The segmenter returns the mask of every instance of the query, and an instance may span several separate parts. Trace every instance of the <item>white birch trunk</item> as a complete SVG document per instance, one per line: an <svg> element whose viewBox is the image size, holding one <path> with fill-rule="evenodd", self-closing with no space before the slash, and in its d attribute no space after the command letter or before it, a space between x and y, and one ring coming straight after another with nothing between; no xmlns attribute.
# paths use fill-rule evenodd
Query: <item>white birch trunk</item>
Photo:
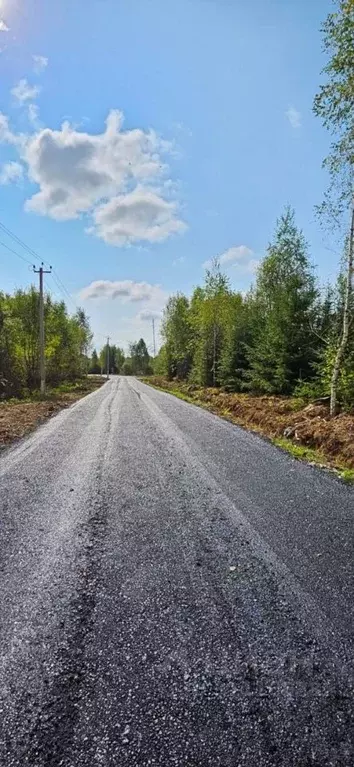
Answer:
<svg viewBox="0 0 354 767"><path fill-rule="evenodd" d="M335 416L337 409L337 397L338 381L342 363L349 336L350 316L350 301L352 290L353 275L354 243L354 202L353 200L351 219L351 224L348 248L347 273L346 286L344 301L342 335L338 347L334 364L331 381L330 398L330 415Z"/></svg>

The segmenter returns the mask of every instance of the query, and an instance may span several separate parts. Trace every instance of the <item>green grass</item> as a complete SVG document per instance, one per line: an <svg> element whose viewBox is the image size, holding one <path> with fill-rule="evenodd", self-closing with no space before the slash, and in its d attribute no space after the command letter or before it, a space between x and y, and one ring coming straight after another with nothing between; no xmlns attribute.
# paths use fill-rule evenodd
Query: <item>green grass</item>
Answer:
<svg viewBox="0 0 354 767"><path fill-rule="evenodd" d="M322 452L313 448L308 447L295 444L292 441L285 438L273 438L272 443L276 446L287 452L295 458L295 459L316 464L322 468L326 468L332 471L344 481L349 484L354 482L354 470L338 466L333 466Z"/></svg>
<svg viewBox="0 0 354 767"><path fill-rule="evenodd" d="M290 440L284 438L278 437L280 438L273 438L272 443L289 453L295 458L299 460L313 461L314 462L323 464L326 463L326 459L324 455L318 450L301 445L295 444Z"/></svg>
<svg viewBox="0 0 354 767"><path fill-rule="evenodd" d="M343 481L349 484L354 483L354 470L352 469L343 469L338 472L340 476Z"/></svg>

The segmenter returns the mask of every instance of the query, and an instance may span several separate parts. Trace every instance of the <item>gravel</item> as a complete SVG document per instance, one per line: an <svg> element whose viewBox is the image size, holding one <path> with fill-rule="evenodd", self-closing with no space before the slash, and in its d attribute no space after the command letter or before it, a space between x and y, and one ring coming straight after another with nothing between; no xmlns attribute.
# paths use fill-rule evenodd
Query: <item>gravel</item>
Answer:
<svg viewBox="0 0 354 767"><path fill-rule="evenodd" d="M0 576L0 764L6 767L81 767L216 766L352 767L354 760L353 673L354 491L326 473L297 462L258 437L189 404L130 378L115 378L44 425L29 438L0 456L0 505L1 543Z"/></svg>

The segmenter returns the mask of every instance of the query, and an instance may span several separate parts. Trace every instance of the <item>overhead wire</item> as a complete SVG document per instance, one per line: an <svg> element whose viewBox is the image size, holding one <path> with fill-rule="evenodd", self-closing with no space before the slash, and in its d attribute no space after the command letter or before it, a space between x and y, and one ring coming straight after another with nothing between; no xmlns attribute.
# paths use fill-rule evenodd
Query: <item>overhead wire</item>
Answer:
<svg viewBox="0 0 354 767"><path fill-rule="evenodd" d="M18 244L22 246L31 256L37 260L42 261L38 253L31 248L22 240L0 221L0 228L10 237Z"/></svg>
<svg viewBox="0 0 354 767"><path fill-rule="evenodd" d="M6 244L4 242L0 241L0 245L7 249L8 251L12 253L23 261L28 264L32 267L34 266L33 262L31 262L26 258L20 254L16 251L11 248Z"/></svg>
<svg viewBox="0 0 354 767"><path fill-rule="evenodd" d="M20 238L0 221L0 229L3 231L26 251L30 255L41 263L47 266L51 266L50 264L42 259L36 251L29 246ZM69 292L56 271L51 267L52 271L51 275L57 287L66 300L70 301L75 310L78 310ZM34 267L33 263L17 252L12 249L4 243L0 242L4 247L25 262Z"/></svg>

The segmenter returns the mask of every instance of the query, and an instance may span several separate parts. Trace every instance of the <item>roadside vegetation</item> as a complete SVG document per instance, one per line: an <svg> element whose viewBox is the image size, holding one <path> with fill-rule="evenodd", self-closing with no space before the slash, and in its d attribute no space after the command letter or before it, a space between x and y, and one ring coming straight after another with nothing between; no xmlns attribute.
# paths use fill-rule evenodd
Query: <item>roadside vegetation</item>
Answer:
<svg viewBox="0 0 354 767"><path fill-rule="evenodd" d="M204 387L257 396L287 396L306 403L320 399L329 404L333 371L342 330L344 296L346 292L346 279L341 271L335 285L321 286L318 281L304 236L296 225L294 211L287 209L278 221L274 237L258 267L254 284L245 295L232 289L228 278L223 272L217 259L206 273L204 283L196 288L190 298L180 293L170 298L164 312L162 327L163 344L154 362L154 373L172 381L186 382L200 389ZM354 411L354 323L351 322L338 376L336 409L350 413ZM352 291L350 297L350 316L353 317L354 304Z"/></svg>
<svg viewBox="0 0 354 767"><path fill-rule="evenodd" d="M337 0L333 13L329 14L322 28L324 48L329 60L323 72L324 81L314 99L314 112L333 136L330 153L324 161L330 184L317 211L324 234L325 248L335 241L338 254L338 276L334 284L320 284L304 233L298 227L294 211L288 207L281 213L265 255L255 267L255 282L246 294L234 289L217 258L206 272L203 284L195 288L191 297L180 293L170 297L164 312L162 326L162 346L154 363L155 377L151 382L270 437L296 457L329 463L343 470L346 479L352 478L354 467L354 306L353 285L354 227L354 0Z"/></svg>
<svg viewBox="0 0 354 767"><path fill-rule="evenodd" d="M0 293L0 400L12 398L25 398L39 390L39 293L32 285L28 290L18 290L12 295ZM86 376L88 368L87 356L92 337L88 319L83 310L78 310L74 315L69 314L64 302L54 301L50 295L46 295L44 304L46 345L45 350L47 383L50 388L56 387L66 382L70 384Z"/></svg>
<svg viewBox="0 0 354 767"><path fill-rule="evenodd" d="M153 361L149 354L145 341L142 338L138 341L130 344L128 356L125 354L123 349L114 345L104 345L98 354L95 348L90 359L88 367L89 373L94 374L106 372L108 368L110 374L133 375L150 375L153 371Z"/></svg>
<svg viewBox="0 0 354 767"><path fill-rule="evenodd" d="M354 415L343 412L331 419L328 403L318 402L308 403L302 398L290 396L253 395L242 393L232 393L219 388L198 386L184 381L170 380L161 376L151 376L141 379L150 385L168 392L183 400L200 406L234 423L268 438L277 446L291 454L294 458L335 470L341 478L348 482L354 481Z"/></svg>
<svg viewBox="0 0 354 767"><path fill-rule="evenodd" d="M73 316L68 313L64 302L55 302L49 294L45 298L45 311L46 345L45 349L47 389L44 399L40 394L39 385L39 293L33 286L27 290L18 290L12 295L0 293L0 448L25 435L45 420L97 388L105 381L101 376L87 377L89 363L88 352L92 337L88 319L83 311L79 309Z"/></svg>
<svg viewBox="0 0 354 767"><path fill-rule="evenodd" d="M56 387L47 389L45 399L41 398L38 390L21 399L13 398L0 402L0 449L25 436L45 421L63 409L68 407L86 395L94 391L104 383L106 379L100 376L84 377L80 381L67 382Z"/></svg>

